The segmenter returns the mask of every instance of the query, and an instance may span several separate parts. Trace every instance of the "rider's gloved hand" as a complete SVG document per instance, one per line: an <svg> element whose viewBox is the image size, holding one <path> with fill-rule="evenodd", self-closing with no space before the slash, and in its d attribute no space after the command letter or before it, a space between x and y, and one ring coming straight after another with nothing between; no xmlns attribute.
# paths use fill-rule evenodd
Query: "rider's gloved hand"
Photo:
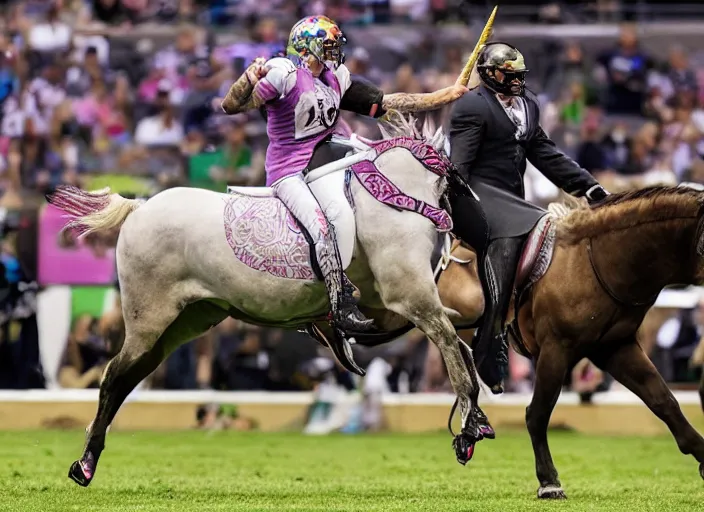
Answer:
<svg viewBox="0 0 704 512"><path fill-rule="evenodd" d="M589 204L592 205L601 201L606 198L610 194L600 185L595 185L586 192L585 195Z"/></svg>
<svg viewBox="0 0 704 512"><path fill-rule="evenodd" d="M245 72L250 80L253 85L266 75L269 70L266 67L267 60L263 58L259 57L252 62Z"/></svg>

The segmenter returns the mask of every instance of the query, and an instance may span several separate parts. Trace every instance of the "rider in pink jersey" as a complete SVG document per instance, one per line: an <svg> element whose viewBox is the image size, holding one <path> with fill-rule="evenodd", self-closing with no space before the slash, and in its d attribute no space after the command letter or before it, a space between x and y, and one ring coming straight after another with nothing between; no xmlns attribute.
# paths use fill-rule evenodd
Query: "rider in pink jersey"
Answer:
<svg viewBox="0 0 704 512"><path fill-rule="evenodd" d="M459 84L428 94L410 94L400 93L387 95L366 80L352 76L344 64L342 48L346 41L341 29L329 18L322 16L311 16L298 21L291 30L287 50L291 58L256 59L233 85L220 106L226 114L234 114L263 106L266 112L269 143L266 156L267 185L273 187L275 193L308 232L314 242L317 260L328 291L332 309L332 324L343 330L366 331L372 327L372 320L366 319L356 306L355 295L356 290L343 271L333 229L303 178L315 151L327 144L333 133L342 134L342 127L337 125L341 109L378 118L390 109L404 113L437 109L459 98L468 89Z"/></svg>

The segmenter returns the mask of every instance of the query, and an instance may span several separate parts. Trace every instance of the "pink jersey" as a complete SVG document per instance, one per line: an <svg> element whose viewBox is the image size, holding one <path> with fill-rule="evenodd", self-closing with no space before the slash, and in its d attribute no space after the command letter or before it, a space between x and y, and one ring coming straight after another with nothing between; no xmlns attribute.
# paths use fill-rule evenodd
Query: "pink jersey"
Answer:
<svg viewBox="0 0 704 512"><path fill-rule="evenodd" d="M295 67L288 59L276 58L267 62L266 66L269 70L266 77L257 82L254 93L266 100L265 107L267 115L267 130L269 141L266 157L266 170L268 186L283 178L303 171L312 157L313 151L318 144L337 130L341 98L350 85L350 74L346 67L341 66L334 72L326 69L320 78L315 78L308 69Z"/></svg>

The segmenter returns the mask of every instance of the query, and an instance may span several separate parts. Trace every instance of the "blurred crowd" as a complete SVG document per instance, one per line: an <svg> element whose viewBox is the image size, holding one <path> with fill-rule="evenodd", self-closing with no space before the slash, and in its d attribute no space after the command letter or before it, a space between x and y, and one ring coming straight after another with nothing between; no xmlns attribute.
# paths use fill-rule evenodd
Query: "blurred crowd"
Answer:
<svg viewBox="0 0 704 512"><path fill-rule="evenodd" d="M45 194L61 183L93 189L107 184L122 194L146 197L170 186L185 185L224 191L227 185L262 185L264 181L265 122L259 112L227 117L213 108L252 59L282 53L290 22L303 13L322 12L348 25L387 23L393 18L428 24L469 21L465 2L260 1L40 0L8 3L0 16L0 210L2 224L0 256L5 272L0 308L0 388L43 387L36 322L37 268L36 218ZM539 52L526 51L530 85L542 101L542 124L559 146L599 179L612 192L654 184L704 183L704 73L693 50L673 45L664 60L653 57L639 44L637 27L624 25L613 48L593 52L583 41L545 41ZM144 384L147 388L303 391L327 382L346 389L365 387L330 361L330 355L304 334L251 326L229 319L198 340L179 348ZM386 92L424 92L454 83L472 46L439 43L431 33L415 45L395 50L395 65L382 64L375 52L351 40L346 50L349 70L375 82ZM447 375L436 348L414 331L384 348L358 351L357 362L375 368L368 387L403 392L450 391ZM57 378L61 387L96 387L103 367L121 344L122 328L119 301L101 317L80 314L73 320ZM699 377L687 362L702 335L702 306L691 309L661 311L645 345L670 381L691 382ZM587 396L610 385L609 379L590 366L579 364L567 384ZM544 206L559 197L557 190L532 168L526 178L528 198ZM512 353L510 391L530 391L532 372L530 363ZM375 122L344 113L344 118L359 135L378 136ZM537 16L558 23L560 9L544 7ZM238 39L227 39L228 27L237 27Z"/></svg>

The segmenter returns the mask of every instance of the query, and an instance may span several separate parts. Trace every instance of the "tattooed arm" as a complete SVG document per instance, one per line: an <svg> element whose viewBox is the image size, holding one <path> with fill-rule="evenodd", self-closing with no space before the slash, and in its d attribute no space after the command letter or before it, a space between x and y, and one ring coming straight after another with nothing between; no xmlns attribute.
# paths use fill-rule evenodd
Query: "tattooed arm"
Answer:
<svg viewBox="0 0 704 512"><path fill-rule="evenodd" d="M402 113L418 112L437 109L461 97L468 90L463 86L458 84L432 93L424 94L414 94L398 93L386 95L375 85L362 77L351 74L342 64L336 72L343 93L340 106L341 110L346 110L362 115L378 118L392 110Z"/></svg>
<svg viewBox="0 0 704 512"><path fill-rule="evenodd" d="M228 114L236 114L247 110L259 108L268 102L278 99L286 95L295 85L297 77L296 68L287 58L273 58L266 62L262 59L257 59L233 85L221 105L224 112Z"/></svg>
<svg viewBox="0 0 704 512"><path fill-rule="evenodd" d="M247 111L247 110L259 108L264 103L257 95L253 95L254 90L260 79L265 73L263 66L263 59L256 59L230 88L227 94L221 104L221 108L226 114L231 115Z"/></svg>
<svg viewBox="0 0 704 512"><path fill-rule="evenodd" d="M382 107L384 111L394 110L403 113L423 112L440 108L460 98L468 89L460 84L455 85L430 93L411 94L407 93L397 93L385 95L382 100Z"/></svg>

